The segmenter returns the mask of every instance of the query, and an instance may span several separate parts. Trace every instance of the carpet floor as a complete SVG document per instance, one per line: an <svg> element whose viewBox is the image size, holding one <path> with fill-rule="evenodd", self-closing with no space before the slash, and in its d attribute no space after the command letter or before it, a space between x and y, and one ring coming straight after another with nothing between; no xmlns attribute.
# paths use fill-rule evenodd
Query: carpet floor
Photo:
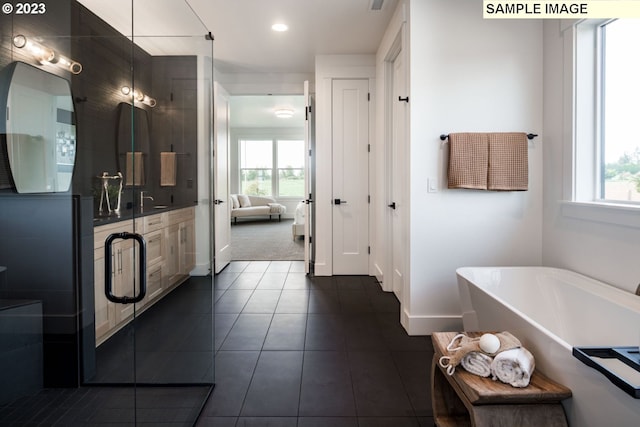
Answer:
<svg viewBox="0 0 640 427"><path fill-rule="evenodd" d="M281 260L304 260L304 240L301 235L293 239L292 230L293 219L274 220L246 219L232 224L231 231L232 260L236 261Z"/></svg>

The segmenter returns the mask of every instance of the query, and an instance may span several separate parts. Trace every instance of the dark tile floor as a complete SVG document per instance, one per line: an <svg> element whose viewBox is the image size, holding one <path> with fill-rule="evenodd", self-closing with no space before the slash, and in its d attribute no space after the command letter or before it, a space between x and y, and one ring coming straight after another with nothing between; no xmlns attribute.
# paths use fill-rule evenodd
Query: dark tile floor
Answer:
<svg viewBox="0 0 640 427"><path fill-rule="evenodd" d="M215 292L216 385L198 421L197 426L293 426L302 427L329 426L336 427L433 426L429 385L429 373L433 350L429 337L409 337L399 323L399 303L393 294L382 292L375 279L363 276L319 277L310 278L304 275L302 261L254 261L250 262L234 262L216 277Z"/></svg>

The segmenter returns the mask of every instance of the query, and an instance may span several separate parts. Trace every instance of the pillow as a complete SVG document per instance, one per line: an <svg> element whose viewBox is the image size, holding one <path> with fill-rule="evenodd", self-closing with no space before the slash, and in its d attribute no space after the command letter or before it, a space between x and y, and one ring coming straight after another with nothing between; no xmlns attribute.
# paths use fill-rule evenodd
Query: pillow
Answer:
<svg viewBox="0 0 640 427"><path fill-rule="evenodd" d="M234 194L231 195L232 203L232 208L234 209L238 209L240 206L239 199L238 201L238 196Z"/></svg>
<svg viewBox="0 0 640 427"><path fill-rule="evenodd" d="M251 206L251 202L250 201L249 196L245 195L238 195L238 198L240 207L249 207Z"/></svg>

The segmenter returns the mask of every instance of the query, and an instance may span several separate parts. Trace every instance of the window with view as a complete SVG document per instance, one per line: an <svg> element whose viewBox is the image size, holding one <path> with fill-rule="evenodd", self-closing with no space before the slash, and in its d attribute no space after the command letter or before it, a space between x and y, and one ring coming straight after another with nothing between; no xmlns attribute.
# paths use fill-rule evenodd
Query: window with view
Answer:
<svg viewBox="0 0 640 427"><path fill-rule="evenodd" d="M640 115L640 56L634 53L640 42L640 21L619 19L602 26L601 100L601 137L600 198L607 201L640 202L640 133L637 126Z"/></svg>
<svg viewBox="0 0 640 427"><path fill-rule="evenodd" d="M240 169L241 194L260 196L269 196L273 194L272 189L273 163L273 144L272 140L240 140Z"/></svg>
<svg viewBox="0 0 640 427"><path fill-rule="evenodd" d="M260 140L240 140L240 188L242 194L261 196L292 197L304 197L304 168L305 156L303 140L278 140L262 139Z"/></svg>
<svg viewBox="0 0 640 427"><path fill-rule="evenodd" d="M284 197L304 196L304 141L288 140L279 140L277 143L278 195Z"/></svg>

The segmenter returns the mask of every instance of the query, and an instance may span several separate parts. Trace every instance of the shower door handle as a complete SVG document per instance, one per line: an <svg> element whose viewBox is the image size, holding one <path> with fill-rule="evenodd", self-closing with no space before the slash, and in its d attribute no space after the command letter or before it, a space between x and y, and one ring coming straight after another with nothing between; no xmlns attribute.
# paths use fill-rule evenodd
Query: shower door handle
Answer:
<svg viewBox="0 0 640 427"><path fill-rule="evenodd" d="M125 232L110 234L105 241L105 294L107 299L112 302L122 304L138 303L146 296L146 243L144 239L140 234ZM139 282L138 294L132 297L128 296L117 296L113 294L112 256L113 250L113 242L117 239L125 240L132 239L139 243L138 260Z"/></svg>

